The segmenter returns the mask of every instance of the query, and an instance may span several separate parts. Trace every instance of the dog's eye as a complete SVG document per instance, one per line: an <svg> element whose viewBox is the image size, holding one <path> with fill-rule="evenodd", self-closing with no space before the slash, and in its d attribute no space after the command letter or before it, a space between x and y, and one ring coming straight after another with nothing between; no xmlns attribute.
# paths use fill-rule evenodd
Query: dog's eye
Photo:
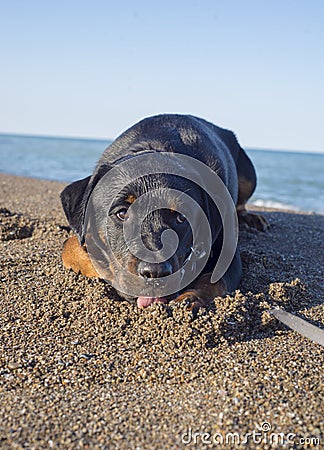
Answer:
<svg viewBox="0 0 324 450"><path fill-rule="evenodd" d="M123 208L119 210L115 213L115 214L117 218L121 221L123 221L127 220L128 216L127 212L128 212L127 208Z"/></svg>
<svg viewBox="0 0 324 450"><path fill-rule="evenodd" d="M186 220L185 216L179 213L176 218L177 223L181 224L185 222Z"/></svg>

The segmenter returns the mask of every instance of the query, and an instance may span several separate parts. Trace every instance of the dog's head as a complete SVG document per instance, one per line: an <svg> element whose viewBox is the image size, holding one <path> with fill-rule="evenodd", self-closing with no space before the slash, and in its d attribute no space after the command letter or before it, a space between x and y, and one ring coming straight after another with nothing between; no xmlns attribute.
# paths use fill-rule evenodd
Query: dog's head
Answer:
<svg viewBox="0 0 324 450"><path fill-rule="evenodd" d="M66 187L61 195L64 210L71 227L76 233L81 244L87 243L87 234L90 242L99 242L100 251L94 252L97 259L105 259L106 271L103 277L114 285L122 296L128 299L132 298L128 286L128 273L142 280L160 279L178 272L189 258L192 251L194 237L192 229L198 230L204 214L210 225L212 242L221 233L222 223L217 209L204 189L188 178L170 173L154 173L138 177L126 183L110 177L108 187L106 182L102 182L112 167L102 167L92 176L73 183ZM174 295L159 297L138 296L137 303L140 307L155 302L168 302ZM86 230L87 212L92 196L94 200L91 205L96 226ZM109 243L109 252L102 251L103 246ZM153 258L147 257L147 253L160 256ZM122 184L122 189L115 189ZM112 199L109 192L114 192Z"/></svg>

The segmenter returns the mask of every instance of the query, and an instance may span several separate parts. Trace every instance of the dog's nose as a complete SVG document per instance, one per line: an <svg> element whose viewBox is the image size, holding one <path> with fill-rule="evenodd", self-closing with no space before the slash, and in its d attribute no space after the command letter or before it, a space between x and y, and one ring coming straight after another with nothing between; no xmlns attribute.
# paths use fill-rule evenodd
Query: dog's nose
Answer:
<svg viewBox="0 0 324 450"><path fill-rule="evenodd" d="M144 278L160 278L165 277L172 274L173 272L171 263L167 262L167 261L160 263L151 263L143 261L141 261L138 266L138 274Z"/></svg>

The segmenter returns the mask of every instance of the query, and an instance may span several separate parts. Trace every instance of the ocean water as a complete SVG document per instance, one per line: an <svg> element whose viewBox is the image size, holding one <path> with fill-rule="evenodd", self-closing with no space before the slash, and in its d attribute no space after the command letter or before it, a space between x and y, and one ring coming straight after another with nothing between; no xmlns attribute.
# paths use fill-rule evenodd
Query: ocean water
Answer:
<svg viewBox="0 0 324 450"><path fill-rule="evenodd" d="M257 205L320 213L324 214L324 154L251 149L245 149L256 167L258 178L258 186L250 202ZM0 172L45 179L69 182L90 175L97 161L101 154L111 141L99 140L30 136L0 134Z"/></svg>

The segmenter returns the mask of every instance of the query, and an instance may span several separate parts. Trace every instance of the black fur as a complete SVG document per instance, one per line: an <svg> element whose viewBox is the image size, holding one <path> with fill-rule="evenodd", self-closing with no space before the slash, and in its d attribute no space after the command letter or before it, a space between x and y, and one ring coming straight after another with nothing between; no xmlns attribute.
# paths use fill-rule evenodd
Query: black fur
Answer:
<svg viewBox="0 0 324 450"><path fill-rule="evenodd" d="M197 117L167 114L148 118L141 121L126 131L105 150L91 176L71 184L65 188L61 195L62 205L70 226L78 236L81 245L85 242L84 229L85 212L89 197L100 179L113 167L121 161L143 153L149 158L150 153L159 152L178 153L196 158L208 166L220 176L227 188L235 204L242 210L246 201L253 193L256 183L256 177L254 167L232 132L225 130ZM181 177L152 175L144 177L131 184L126 192L118 200L116 208L127 207L126 197L131 194L138 197L154 188L171 187L183 192L188 191L189 195L202 206L209 220L213 234L213 242L212 255L206 266L205 272L215 265L220 252L222 240L222 223L217 210L206 194L193 183L181 180ZM161 232L168 228L176 228L180 241L178 253L171 261L174 272L186 256L190 247L190 232L186 226L178 226L176 216L165 210L152 214L143 225L143 239L148 247L159 249ZM123 241L121 224L116 219L114 211L108 212L112 218L109 229L110 239L123 265L130 264L131 258ZM229 290L236 289L240 278L241 266L239 254L237 253L225 277ZM141 261L132 261L135 271L139 269Z"/></svg>

